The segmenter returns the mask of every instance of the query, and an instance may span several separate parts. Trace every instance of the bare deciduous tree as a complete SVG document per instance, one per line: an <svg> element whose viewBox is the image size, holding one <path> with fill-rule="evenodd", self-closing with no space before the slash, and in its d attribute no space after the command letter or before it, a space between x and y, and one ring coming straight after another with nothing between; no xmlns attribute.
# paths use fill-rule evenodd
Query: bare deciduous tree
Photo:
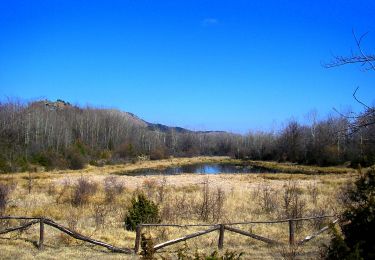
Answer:
<svg viewBox="0 0 375 260"><path fill-rule="evenodd" d="M369 164L373 163L373 159L375 155L375 151L372 147L375 141L375 137L373 133L375 129L375 107L367 104L357 97L357 94L359 87L357 87L353 94L353 97L356 102L362 106L363 111L358 113L352 112L345 115L339 112L335 109L339 115L348 120L349 124L339 131L342 132L351 137L358 142L360 158L360 161ZM353 50L349 56L334 56L331 62L324 64L325 68L329 68L351 64L359 64L363 67L365 71L375 71L375 54L368 54L362 47L362 42L367 33L363 34L359 37L356 34L353 29L352 33L357 47L357 52L353 52Z"/></svg>

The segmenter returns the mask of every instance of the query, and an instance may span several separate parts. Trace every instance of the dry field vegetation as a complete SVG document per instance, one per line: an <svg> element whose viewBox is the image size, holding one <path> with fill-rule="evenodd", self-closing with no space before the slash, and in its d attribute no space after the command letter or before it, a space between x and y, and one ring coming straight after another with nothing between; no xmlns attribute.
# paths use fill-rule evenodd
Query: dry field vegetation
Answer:
<svg viewBox="0 0 375 260"><path fill-rule="evenodd" d="M198 157L138 162L134 164L97 167L88 167L83 170L4 174L0 175L0 182L11 187L8 202L4 214L18 216L44 216L92 238L118 246L130 248L134 247L135 232L125 231L124 220L133 195L142 192L159 206L162 223L192 224L197 223L221 223L264 220L272 220L297 217L340 213L340 206L336 200L341 186L354 179L356 173L343 168L302 167L293 165L281 165L283 172L290 170L293 174L284 173L268 174L223 174L211 175L185 174L169 176L130 176L118 174L129 170L206 162L228 162L235 161L225 157ZM39 229L36 225L25 231L2 235L0 239L0 259L63 259L86 258L139 259L134 255L113 254L104 248L92 246L67 236L46 225L45 249L39 252L35 245L38 240ZM244 253L243 259L284 259L290 250L287 246L283 247L269 246L259 241L225 231L224 251L228 249ZM176 251L182 249L193 255L196 251L208 253L217 249L218 232L214 232L167 248L156 254L157 258L176 259ZM288 243L288 223L282 224L260 224L235 226L278 241ZM205 228L145 228L144 232L155 239L156 243L179 237ZM301 247L292 249L303 259L316 259L319 255L320 246L328 241L330 235L324 234ZM302 239L325 225L326 221L317 220L298 223L296 231L296 240ZM1 221L0 229L13 225L19 225L19 221ZM272 163L275 169L278 164Z"/></svg>

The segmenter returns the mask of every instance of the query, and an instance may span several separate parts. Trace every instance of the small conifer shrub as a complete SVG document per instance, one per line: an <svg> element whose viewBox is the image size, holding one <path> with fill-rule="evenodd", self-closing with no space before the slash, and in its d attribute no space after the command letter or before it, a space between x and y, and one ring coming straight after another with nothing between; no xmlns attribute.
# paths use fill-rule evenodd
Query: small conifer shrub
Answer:
<svg viewBox="0 0 375 260"><path fill-rule="evenodd" d="M139 194L133 197L131 202L131 206L129 207L127 215L125 217L125 228L132 231L135 230L137 225L143 223L160 223L159 211L158 207L155 203L150 200L148 200L144 194Z"/></svg>

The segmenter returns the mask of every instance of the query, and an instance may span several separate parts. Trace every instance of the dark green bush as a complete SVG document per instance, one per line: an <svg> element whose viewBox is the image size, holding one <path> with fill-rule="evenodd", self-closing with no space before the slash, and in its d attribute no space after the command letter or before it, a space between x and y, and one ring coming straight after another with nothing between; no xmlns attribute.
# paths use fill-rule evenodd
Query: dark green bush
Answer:
<svg viewBox="0 0 375 260"><path fill-rule="evenodd" d="M42 166L47 167L51 165L51 161L50 158L47 157L45 153L37 153L39 154L35 154L32 158L32 162L38 164Z"/></svg>
<svg viewBox="0 0 375 260"><path fill-rule="evenodd" d="M67 161L66 160L62 155L55 152L51 150L47 150L33 155L32 159L31 157L31 162L45 167L47 171L48 170L59 169L64 169L68 167L69 166Z"/></svg>
<svg viewBox="0 0 375 260"><path fill-rule="evenodd" d="M332 239L330 243L330 246L327 251L326 256L327 259L335 259L354 260L358 260L363 259L360 255L359 249L357 245L354 249L349 248L344 239L344 238L334 226L332 226L331 229Z"/></svg>
<svg viewBox="0 0 375 260"><path fill-rule="evenodd" d="M81 140L77 139L71 147L74 151L79 153L80 154L84 156L88 154L90 151L89 147L84 144Z"/></svg>
<svg viewBox="0 0 375 260"><path fill-rule="evenodd" d="M342 219L345 224L341 226L342 232L342 237L338 232L334 231L330 246L327 251L327 259L375 259L375 244L372 237L375 232L375 169L371 169L366 173L360 176L353 186L349 186L343 194L343 201L346 205L346 209L342 215Z"/></svg>
<svg viewBox="0 0 375 260"><path fill-rule="evenodd" d="M29 162L28 161L26 157L25 156L21 156L19 157L18 157L16 161L16 166L17 164L18 168L17 170L23 172L30 170Z"/></svg>
<svg viewBox="0 0 375 260"><path fill-rule="evenodd" d="M160 223L159 211L158 206L150 200L147 199L144 194L138 194L137 196L132 198L131 205L125 218L125 228L128 230L135 230L136 226L141 223Z"/></svg>
<svg viewBox="0 0 375 260"><path fill-rule="evenodd" d="M0 173L4 173L11 172L11 168L9 164L9 160L8 162L0 153Z"/></svg>
<svg viewBox="0 0 375 260"><path fill-rule="evenodd" d="M83 169L85 166L85 160L84 156L80 153L73 151L75 152L70 152L67 157L68 165L69 163L69 168L74 170Z"/></svg>

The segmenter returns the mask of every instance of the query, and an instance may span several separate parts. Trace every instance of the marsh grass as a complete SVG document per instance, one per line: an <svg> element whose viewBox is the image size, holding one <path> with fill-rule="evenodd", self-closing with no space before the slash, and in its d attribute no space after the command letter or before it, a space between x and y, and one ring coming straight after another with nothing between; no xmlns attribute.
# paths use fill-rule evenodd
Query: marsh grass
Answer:
<svg viewBox="0 0 375 260"><path fill-rule="evenodd" d="M340 174L351 173L355 171L355 170L350 168L344 167L327 167L299 165L294 163L283 163L263 161L247 161L248 164L273 170L277 172L287 173L291 173L314 174Z"/></svg>
<svg viewBox="0 0 375 260"><path fill-rule="evenodd" d="M130 248L134 246L135 233L124 229L124 218L133 196L138 192L142 192L158 205L163 223L187 224L267 220L290 216L305 216L337 213L342 209L337 200L337 193L344 184L351 180L354 174L342 173L340 169L334 171L339 173L310 175L281 173L275 174L221 174L208 176L191 174L185 174L174 176L119 176L115 174L122 167L118 166L106 166L98 168L91 166L79 171L62 171L33 173L33 187L29 194L27 173L0 175L0 183L14 183L17 188L11 191L4 215L46 216L83 234L118 246ZM0 249L4 258L14 258L27 259L96 258L120 259L123 255L113 254L106 250L88 245L70 238L51 228L46 227L45 250L40 253L33 245L38 239L38 227L33 227L26 231L2 236L0 240ZM262 242L229 232L225 232L224 249L244 253L244 259L281 259L284 248L270 247ZM241 225L236 227L282 242L288 242L288 224L263 224ZM196 227L183 228L161 227L159 228L145 228L144 232L153 237L156 244L204 229ZM214 232L207 235L190 240L186 242L191 254L196 252L211 254L217 247L218 233ZM173 159L132 164L121 166L126 169L139 167L176 164L209 160L220 161L219 157L212 158L195 158ZM305 259L313 259L317 257L320 245L329 242L329 234L324 234L302 247L298 254ZM328 223L326 220L304 222L296 232L296 240L301 239ZM72 203L81 178L96 187L94 192L85 193L85 203ZM289 201L288 211L295 202L294 196L304 202L303 211L295 215L290 215L286 209L286 193ZM181 243L167 248L155 256L175 257L177 251L185 245ZM1 226L18 225L19 221L7 222ZM135 259L134 255L124 257L128 259Z"/></svg>

